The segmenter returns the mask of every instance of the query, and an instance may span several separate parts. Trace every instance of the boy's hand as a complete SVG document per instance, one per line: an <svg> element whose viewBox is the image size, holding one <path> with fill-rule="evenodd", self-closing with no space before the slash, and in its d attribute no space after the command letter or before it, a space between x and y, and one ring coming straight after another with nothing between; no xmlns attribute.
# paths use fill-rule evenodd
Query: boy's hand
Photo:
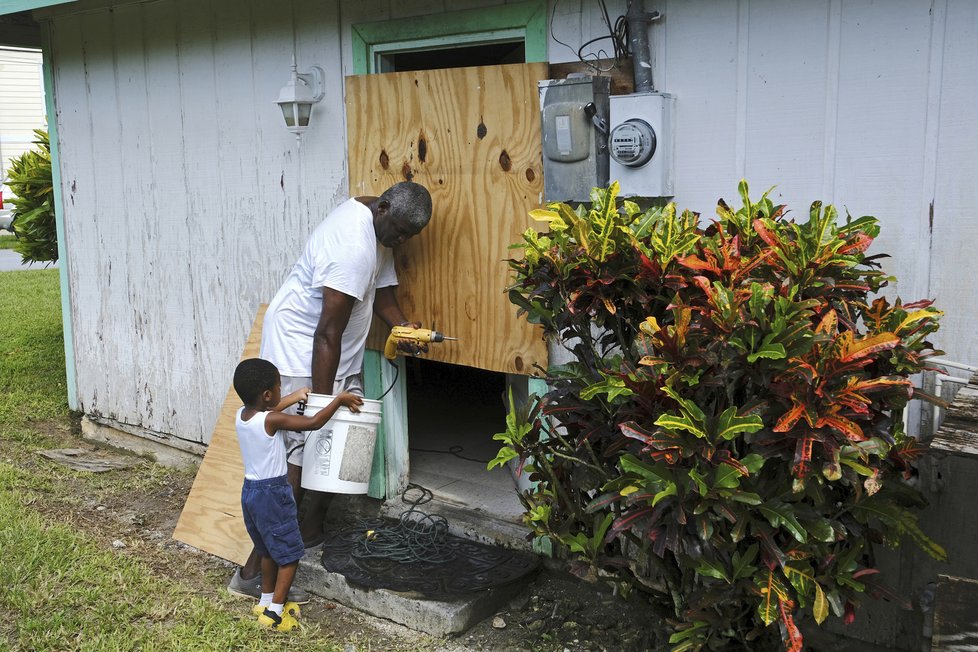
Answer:
<svg viewBox="0 0 978 652"><path fill-rule="evenodd" d="M309 387L305 387L298 389L295 393L297 400L302 401L308 401L308 395L311 391Z"/></svg>
<svg viewBox="0 0 978 652"><path fill-rule="evenodd" d="M363 405L363 400L360 396L348 391L344 391L338 396L339 404L347 408L354 413L359 413L360 411L359 407Z"/></svg>

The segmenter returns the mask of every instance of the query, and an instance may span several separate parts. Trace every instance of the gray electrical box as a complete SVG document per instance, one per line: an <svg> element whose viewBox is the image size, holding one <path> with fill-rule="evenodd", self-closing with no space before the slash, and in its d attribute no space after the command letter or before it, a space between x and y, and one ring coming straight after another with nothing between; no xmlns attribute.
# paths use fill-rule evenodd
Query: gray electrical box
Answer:
<svg viewBox="0 0 978 652"><path fill-rule="evenodd" d="M651 92L616 96L610 98L610 177L620 183L620 196L651 198L674 196L673 165L674 131L672 122L676 98L669 94Z"/></svg>
<svg viewBox="0 0 978 652"><path fill-rule="evenodd" d="M544 80L538 82L541 108L541 120L543 144L544 201L590 202L590 190L596 186L606 186L609 181L608 140L610 77L573 75L563 80Z"/></svg>

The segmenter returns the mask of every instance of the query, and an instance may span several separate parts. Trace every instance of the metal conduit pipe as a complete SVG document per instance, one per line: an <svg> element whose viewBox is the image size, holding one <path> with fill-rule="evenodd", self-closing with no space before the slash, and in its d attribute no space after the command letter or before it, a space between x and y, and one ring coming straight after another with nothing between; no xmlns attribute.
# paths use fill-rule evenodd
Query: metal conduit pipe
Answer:
<svg viewBox="0 0 978 652"><path fill-rule="evenodd" d="M629 34L629 44L633 61L633 73L635 92L654 92L651 56L648 35L648 23L659 19L661 15L658 11L650 13L645 11L642 0L629 0L626 16Z"/></svg>

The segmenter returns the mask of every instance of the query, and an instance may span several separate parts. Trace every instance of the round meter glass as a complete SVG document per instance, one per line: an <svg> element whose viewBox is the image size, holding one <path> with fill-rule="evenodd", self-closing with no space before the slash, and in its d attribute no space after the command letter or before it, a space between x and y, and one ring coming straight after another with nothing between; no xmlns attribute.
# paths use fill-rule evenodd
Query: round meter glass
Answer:
<svg viewBox="0 0 978 652"><path fill-rule="evenodd" d="M610 135L612 158L620 164L630 167L641 167L650 161L656 149L656 136L654 130L646 121L636 118L632 118L617 126L613 129Z"/></svg>

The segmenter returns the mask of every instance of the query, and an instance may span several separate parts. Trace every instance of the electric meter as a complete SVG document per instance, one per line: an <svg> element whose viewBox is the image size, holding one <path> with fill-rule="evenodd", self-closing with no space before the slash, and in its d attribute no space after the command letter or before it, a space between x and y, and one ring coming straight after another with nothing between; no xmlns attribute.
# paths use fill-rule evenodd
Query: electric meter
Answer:
<svg viewBox="0 0 978 652"><path fill-rule="evenodd" d="M674 195L673 171L674 139L673 117L675 97L669 94L654 92L610 96L611 130L609 140L609 166L610 178L620 183L620 197L633 197L646 198L669 197Z"/></svg>
<svg viewBox="0 0 978 652"><path fill-rule="evenodd" d="M617 162L628 167L637 168L646 165L654 155L657 143L655 131L647 121L637 118L631 118L615 127L610 134L611 156Z"/></svg>

